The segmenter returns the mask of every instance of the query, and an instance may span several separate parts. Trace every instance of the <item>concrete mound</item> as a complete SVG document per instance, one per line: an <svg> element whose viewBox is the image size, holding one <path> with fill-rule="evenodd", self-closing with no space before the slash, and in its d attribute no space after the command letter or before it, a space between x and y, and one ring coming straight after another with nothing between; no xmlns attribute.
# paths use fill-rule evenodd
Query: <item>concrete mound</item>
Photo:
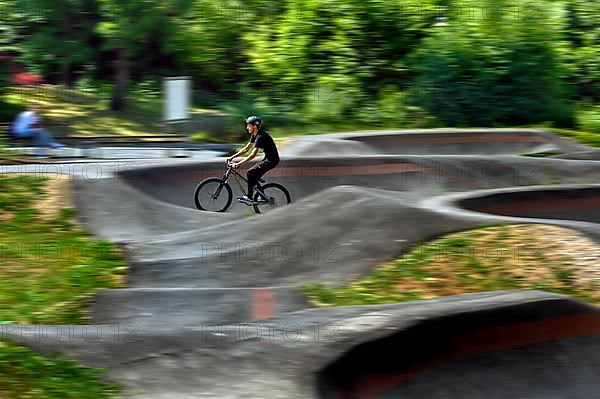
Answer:
<svg viewBox="0 0 600 399"><path fill-rule="evenodd" d="M131 289L103 290L95 296L92 311L94 322L100 324L134 324L140 328L151 328L158 325L188 327L199 326L210 323L221 324L247 323L310 307L303 295L297 289L281 287L276 288L267 287L263 288L251 288L189 289L183 288Z"/></svg>
<svg viewBox="0 0 600 399"><path fill-rule="evenodd" d="M354 348L329 365L320 373L318 382L320 398L457 398L504 398L508 395L521 398L543 398L590 397L595 395L594 383L600 376L600 313L597 309L572 301L555 301L525 303L508 307L498 307L427 319L415 325L383 338L367 342Z"/></svg>
<svg viewBox="0 0 600 399"><path fill-rule="evenodd" d="M595 149L593 150L581 151L571 152L566 154L562 154L554 156L554 158L562 159L581 160L596 160L596 161L600 160L600 149Z"/></svg>
<svg viewBox="0 0 600 399"><path fill-rule="evenodd" d="M291 192L292 202L335 186L348 185L405 192L417 198L453 191L469 191L479 189L562 183L594 183L600 174L600 164L592 161L574 161L554 159L539 159L506 155L500 155L493 158L481 155L414 155L410 156L373 156L353 157L284 159L276 169L265 176L266 180L283 184ZM224 162L220 160L211 162L181 163L141 169L120 174L124 181L148 196L161 201L188 208L194 208L193 193L198 182L209 177L222 176L226 171ZM235 202L228 213L248 213L248 207ZM234 197L242 194L235 181L231 181ZM221 218L226 221L227 216Z"/></svg>
<svg viewBox="0 0 600 399"><path fill-rule="evenodd" d="M290 143L286 145L281 154L282 157L306 157L329 156L371 155L375 155L379 152L374 148L358 141L311 138L309 139L292 139Z"/></svg>
<svg viewBox="0 0 600 399"><path fill-rule="evenodd" d="M241 397L282 398L395 398L399 397L472 398L487 396L498 398L510 393L518 397L594 397L600 361L600 318L598 310L563 296L536 291L506 291L454 296L399 304L305 310L286 314L257 323L215 324L184 328L173 326L146 327L105 325L83 326L1 326L2 336L35 348L48 355L61 352L88 365L108 369L107 378L123 383L132 398L166 398L176 392L180 398L237 398Z"/></svg>
<svg viewBox="0 0 600 399"><path fill-rule="evenodd" d="M600 186L589 186L585 187L573 187L537 188L532 190L524 189L507 191L494 193L484 196L465 199L459 202L459 205L467 209L479 212L499 215L530 218L547 219L576 220L585 222L600 223Z"/></svg>
<svg viewBox="0 0 600 399"><path fill-rule="evenodd" d="M75 181L76 203L83 225L97 235L129 245L129 288L99 292L94 299L94 326L0 326L1 337L27 345L49 355L59 351L90 366L108 368L108 378L123 384L131 398L329 398L497 398L509 396L533 398L594 397L600 368L600 318L598 310L563 296L536 291L489 292L388 305L311 309L297 289L312 282L336 287L366 275L383 262L400 256L414 245L450 232L505 223L552 223L590 232L600 242L598 190L600 163L590 160L529 158L517 155L538 152L578 153L592 150L542 131L522 129L443 129L433 130L355 132L296 139L285 152L281 165L265 178L286 185L292 194L293 204L263 215L243 217L249 208L237 204L225 215L195 210L192 194L199 181L225 173L224 159L204 162L177 162L121 171L112 180Z"/></svg>
<svg viewBox="0 0 600 399"><path fill-rule="evenodd" d="M479 154L497 155L518 154L541 152L570 152L587 150L589 147L578 144L541 130L527 129L463 129L441 128L443 129L373 131L325 135L329 138L333 138L358 141L372 147L382 154L405 154L426 155L431 154L446 155Z"/></svg>
<svg viewBox="0 0 600 399"><path fill-rule="evenodd" d="M133 242L157 235L198 229L204 226L212 226L239 218L234 214L219 214L201 213L196 210L174 206L159 202L127 184L120 178L93 181L78 179L73 179L73 188L78 217L81 224L89 231L98 236L106 238L116 242Z"/></svg>
<svg viewBox="0 0 600 399"><path fill-rule="evenodd" d="M246 219L241 223L224 224L217 228L179 234L171 239L149 240L139 244L138 252L130 261L129 285L136 287L247 287L276 285L303 285L313 281L331 285L340 285L370 273L377 264L399 256L420 240L483 222L467 222L449 215L439 215L434 211L420 208L414 201L396 192L349 186L337 186L260 217Z"/></svg>

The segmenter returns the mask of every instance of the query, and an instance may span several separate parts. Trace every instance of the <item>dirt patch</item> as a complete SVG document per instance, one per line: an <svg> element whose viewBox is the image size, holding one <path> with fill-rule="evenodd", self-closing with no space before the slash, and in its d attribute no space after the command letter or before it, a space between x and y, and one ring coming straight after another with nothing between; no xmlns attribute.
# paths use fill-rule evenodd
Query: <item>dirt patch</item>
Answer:
<svg viewBox="0 0 600 399"><path fill-rule="evenodd" d="M569 285L582 289L589 289L594 286L600 287L600 246L584 234L567 228L545 225L512 225L482 229L471 233L467 232L447 236L442 240L453 239L467 239L466 246L451 249L443 248L433 251L434 256L421 268L424 273L439 277L435 279L425 278L419 281L421 290L427 297L451 295L469 291L469 287L485 284L486 280L493 281L517 281L528 287L534 288L538 285L545 285L565 287ZM415 290L415 281L404 281L396 286L396 290ZM447 276L448 280L439 276Z"/></svg>
<svg viewBox="0 0 600 399"><path fill-rule="evenodd" d="M398 302L420 299L429 299L451 295L501 290L540 290L568 295L592 304L600 305L600 244L584 234L567 228L538 224L505 225L454 233L415 248L401 258L381 266L372 275L341 288L329 288L317 285L306 287L305 291L317 306L343 306Z"/></svg>
<svg viewBox="0 0 600 399"><path fill-rule="evenodd" d="M558 262L562 260L564 265L572 269L574 273L574 279L577 285L596 284L600 286L600 246L591 239L582 233L564 228L548 226L540 226L544 229L539 229L540 233L544 232L544 235L537 238L541 247L546 253L545 258L552 263Z"/></svg>
<svg viewBox="0 0 600 399"><path fill-rule="evenodd" d="M70 187L70 176L62 174L58 174L49 179L48 179L44 187L45 196L41 197L34 205L35 209L39 212L41 217L48 220L56 218L59 214L61 209L68 208L73 208L73 199Z"/></svg>

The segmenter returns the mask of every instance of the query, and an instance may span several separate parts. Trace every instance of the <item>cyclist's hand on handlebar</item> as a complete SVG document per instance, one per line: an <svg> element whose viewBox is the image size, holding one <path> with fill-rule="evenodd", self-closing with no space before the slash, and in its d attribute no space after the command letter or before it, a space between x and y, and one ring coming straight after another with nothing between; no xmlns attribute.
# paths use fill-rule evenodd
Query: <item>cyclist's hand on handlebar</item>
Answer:
<svg viewBox="0 0 600 399"><path fill-rule="evenodd" d="M237 168L239 165L239 163L236 163L231 160L233 159L228 158L227 161L226 160L228 166L233 168Z"/></svg>

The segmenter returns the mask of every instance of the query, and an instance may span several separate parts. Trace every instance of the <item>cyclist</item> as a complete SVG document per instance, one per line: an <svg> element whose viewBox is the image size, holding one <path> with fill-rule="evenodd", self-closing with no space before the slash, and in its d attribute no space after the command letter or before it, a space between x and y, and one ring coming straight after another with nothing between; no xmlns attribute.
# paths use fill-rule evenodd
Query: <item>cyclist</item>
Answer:
<svg viewBox="0 0 600 399"><path fill-rule="evenodd" d="M259 150L263 151L265 155L263 161L247 170L248 189L248 193L237 200L247 205L251 205L254 203L253 198L254 187L256 186L262 176L277 166L280 160L277 148L273 139L262 127L262 121L260 117L256 116L249 116L246 120L246 129L250 136L250 141L244 148L228 158L226 162L235 168L253 160L256 156ZM232 159L245 153L253 147L252 152L244 159L236 163L232 163Z"/></svg>

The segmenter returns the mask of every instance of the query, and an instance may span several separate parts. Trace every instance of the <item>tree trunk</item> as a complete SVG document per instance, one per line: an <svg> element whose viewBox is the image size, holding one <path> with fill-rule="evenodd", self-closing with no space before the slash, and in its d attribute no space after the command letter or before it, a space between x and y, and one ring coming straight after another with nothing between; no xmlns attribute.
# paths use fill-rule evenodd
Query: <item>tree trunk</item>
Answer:
<svg viewBox="0 0 600 399"><path fill-rule="evenodd" d="M62 64L61 69L61 80L65 87L70 87L71 85L70 72L71 74L71 66L69 62Z"/></svg>
<svg viewBox="0 0 600 399"><path fill-rule="evenodd" d="M127 99L129 84L129 71L128 62L125 49L116 49L115 72L115 82L110 106L111 110L121 111L125 109L127 104Z"/></svg>

